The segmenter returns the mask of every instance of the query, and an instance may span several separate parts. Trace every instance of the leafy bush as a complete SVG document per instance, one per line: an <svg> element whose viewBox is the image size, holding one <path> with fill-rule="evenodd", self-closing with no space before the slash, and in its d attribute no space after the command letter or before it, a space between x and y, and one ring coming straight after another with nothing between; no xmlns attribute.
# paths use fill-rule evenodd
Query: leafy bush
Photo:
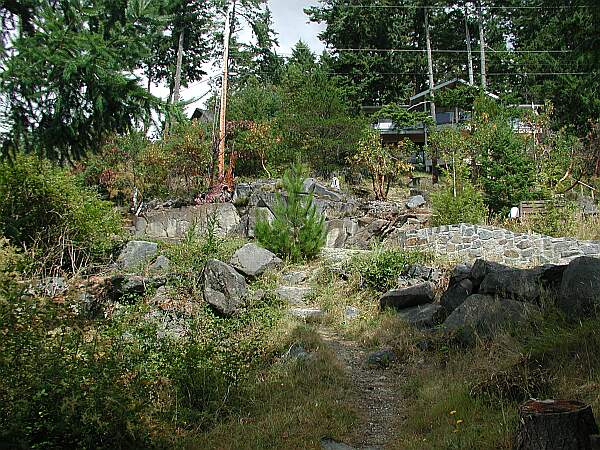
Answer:
<svg viewBox="0 0 600 450"><path fill-rule="evenodd" d="M0 237L0 299L4 296L8 296L16 289L17 281L20 277L20 272L24 263L22 255L18 253L17 249L9 243L7 239L1 236Z"/></svg>
<svg viewBox="0 0 600 450"><path fill-rule="evenodd" d="M256 238L264 246L283 258L293 261L298 261L315 257L323 246L326 238L324 221L324 217L319 214L313 204L313 193L303 198L302 196L304 175L300 163L295 163L285 174L282 182L287 195L285 199L279 194L274 209L275 218L271 224L266 218L259 218L256 225Z"/></svg>
<svg viewBox="0 0 600 450"><path fill-rule="evenodd" d="M430 262L432 258L429 255L419 252L410 251L408 252L396 249L391 249L387 250L378 250L365 256L358 256L352 259L349 264L351 270L359 273L364 284L378 291L386 291L396 286L398 277L407 271L411 265Z"/></svg>
<svg viewBox="0 0 600 450"><path fill-rule="evenodd" d="M482 194L478 191L469 182L464 182L462 187L454 197L452 186L431 194L431 200L433 208L433 217L432 222L434 226L447 225L463 223L479 224L485 222L487 215L487 209Z"/></svg>
<svg viewBox="0 0 600 450"><path fill-rule="evenodd" d="M136 189L143 198L149 199L182 198L190 202L201 191L206 189L208 182L208 170L211 159L211 137L202 124L196 122L176 124L160 141L152 142L142 133L133 133L123 136L114 136L108 140L99 154L90 158L86 163L84 177L87 183L94 186L99 186L108 197L123 204L129 204Z"/></svg>
<svg viewBox="0 0 600 450"><path fill-rule="evenodd" d="M269 333L281 316L280 310L264 302L232 319L220 319L208 308L201 309L191 324L191 337L180 341L157 337L157 327L146 319L147 307L136 305L124 307L112 319L95 323L80 322L67 307L40 300L14 297L7 301L0 299L0 319L2 326L0 344L0 441L5 448L173 448L179 438L199 433L215 425L247 403L242 387L271 361L274 354Z"/></svg>
<svg viewBox="0 0 600 450"><path fill-rule="evenodd" d="M13 163L5 162L0 163L0 232L15 245L26 250L37 268L57 268L76 270L87 262L102 262L110 255L116 244L115 237L122 232L121 219L108 202L101 201L96 194L80 185L75 177L65 170L55 166L48 161L26 156L17 156Z"/></svg>
<svg viewBox="0 0 600 450"><path fill-rule="evenodd" d="M371 176L374 193L377 200L385 200L389 191L390 184L393 179L412 170L412 166L403 159L407 156L411 154L415 151L416 147L410 140L406 139L399 142L395 147L386 145L383 145L380 132L369 127L364 132L363 138L359 141L357 150L350 160L354 164L358 166L367 168Z"/></svg>

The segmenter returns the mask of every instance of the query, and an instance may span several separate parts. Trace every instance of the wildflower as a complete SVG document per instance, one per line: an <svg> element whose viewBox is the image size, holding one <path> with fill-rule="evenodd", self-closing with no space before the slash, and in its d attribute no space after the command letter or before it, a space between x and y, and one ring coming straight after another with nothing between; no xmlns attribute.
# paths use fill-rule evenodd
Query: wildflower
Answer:
<svg viewBox="0 0 600 450"><path fill-rule="evenodd" d="M452 410L450 413L450 415L453 415L457 413L457 411L456 410Z"/></svg>

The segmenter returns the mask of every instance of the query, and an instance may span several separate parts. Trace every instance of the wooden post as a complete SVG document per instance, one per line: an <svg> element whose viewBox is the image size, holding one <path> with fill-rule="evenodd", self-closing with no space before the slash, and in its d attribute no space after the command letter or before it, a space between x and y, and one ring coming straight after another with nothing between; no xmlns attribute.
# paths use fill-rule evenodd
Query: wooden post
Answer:
<svg viewBox="0 0 600 450"><path fill-rule="evenodd" d="M226 117L227 101L228 79L229 46L231 29L233 5L230 5L225 24L224 41L223 69L222 86L220 105L220 128L219 139L218 162L218 178L221 183L224 178L225 143L226 133Z"/></svg>
<svg viewBox="0 0 600 450"><path fill-rule="evenodd" d="M561 400L530 400L519 406L520 420L520 428L515 446L515 450L591 450L592 436L598 434L598 428L596 424L591 406L577 401Z"/></svg>
<svg viewBox="0 0 600 450"><path fill-rule="evenodd" d="M474 86L474 73L473 62L471 42L471 37L468 22L468 11L467 6L465 3L464 13L465 21L466 41L467 45L468 63L468 67L469 81L470 85Z"/></svg>
<svg viewBox="0 0 600 450"><path fill-rule="evenodd" d="M481 83L484 90L487 86L486 62L485 47L486 47L484 30L483 21L483 15L482 10L481 1L479 1L478 6L478 19L479 25L480 43L481 65Z"/></svg>

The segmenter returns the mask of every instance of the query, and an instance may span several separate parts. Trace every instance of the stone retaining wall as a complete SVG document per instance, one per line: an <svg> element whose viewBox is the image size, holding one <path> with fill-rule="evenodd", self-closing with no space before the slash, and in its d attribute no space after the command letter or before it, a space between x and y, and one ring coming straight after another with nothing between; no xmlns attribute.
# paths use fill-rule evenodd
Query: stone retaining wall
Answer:
<svg viewBox="0 0 600 450"><path fill-rule="evenodd" d="M580 241L570 238L554 238L537 234L516 233L500 228L468 224L452 225L404 232L393 238L403 249L420 249L433 252L448 259L458 261L470 261L480 258L503 263L514 267L547 264L565 264L574 259L581 256L600 257L600 241Z"/></svg>

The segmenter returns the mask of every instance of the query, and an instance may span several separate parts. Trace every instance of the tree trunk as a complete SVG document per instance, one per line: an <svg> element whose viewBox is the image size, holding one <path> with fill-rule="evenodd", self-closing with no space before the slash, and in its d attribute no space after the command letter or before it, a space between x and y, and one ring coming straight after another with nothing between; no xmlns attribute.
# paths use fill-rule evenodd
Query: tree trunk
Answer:
<svg viewBox="0 0 600 450"><path fill-rule="evenodd" d="M172 98L173 105L179 101L180 93L181 79L182 65L183 53L184 35L185 31L182 30L179 37L176 66L176 70L174 82L173 99Z"/></svg>
<svg viewBox="0 0 600 450"><path fill-rule="evenodd" d="M520 418L520 428L515 446L515 450L591 450L591 435L597 434L598 430L591 407L580 402L564 400L548 400L544 401L530 400L519 406Z"/></svg>

